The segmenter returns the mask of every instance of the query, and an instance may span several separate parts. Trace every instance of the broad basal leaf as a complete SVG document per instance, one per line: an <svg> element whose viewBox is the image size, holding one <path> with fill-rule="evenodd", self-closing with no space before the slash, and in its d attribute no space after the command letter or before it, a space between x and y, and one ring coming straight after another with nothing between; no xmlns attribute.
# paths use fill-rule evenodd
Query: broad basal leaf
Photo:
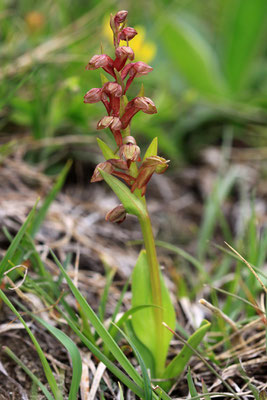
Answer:
<svg viewBox="0 0 267 400"><path fill-rule="evenodd" d="M154 317L154 308L145 308L132 315L132 324L137 337L150 351L154 357L156 371L163 371L166 358L168 351L169 345L172 335L167 329L163 329L160 346L159 349L157 336L162 328L157 326L156 325ZM132 306L137 307L143 305L149 305L153 304L153 299L150 281L149 267L145 250L142 250L140 254L133 272L132 279ZM162 275L161 278L162 304L163 311L162 320L174 330L175 324L175 313L168 290L165 284ZM153 366L147 365L151 370ZM162 365L156 365L160 363Z"/></svg>

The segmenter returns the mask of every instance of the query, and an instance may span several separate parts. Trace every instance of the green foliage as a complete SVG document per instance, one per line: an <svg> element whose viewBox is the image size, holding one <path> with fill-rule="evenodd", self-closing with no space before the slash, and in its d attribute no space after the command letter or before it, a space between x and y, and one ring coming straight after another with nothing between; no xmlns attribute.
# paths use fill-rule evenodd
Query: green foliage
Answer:
<svg viewBox="0 0 267 400"><path fill-rule="evenodd" d="M164 373L163 377L171 381L166 383L164 381L161 386L166 390L170 389L172 385L172 379L177 379L181 373L185 370L186 366L190 359L193 354L193 350L190 348L196 349L202 341L205 335L210 328L211 325L209 321L203 320L200 327L190 336L187 343L190 347L185 344L182 349L169 364L166 369Z"/></svg>
<svg viewBox="0 0 267 400"><path fill-rule="evenodd" d="M264 37L263 35L266 31L267 17L267 4L265 0L256 0L252 2L249 0L227 0L225 8L225 14L222 25L222 45L223 49L222 56L225 72L227 78L232 91L236 96L243 86L247 87L249 83L249 74L251 66Z"/></svg>
<svg viewBox="0 0 267 400"><path fill-rule="evenodd" d="M223 83L223 79L220 73L216 56L206 40L188 23L184 19L180 18L173 19L168 16L162 16L162 30L161 34L167 51L170 58L178 69L186 79L190 85L198 89L201 94L206 95L220 95L225 93L225 84Z"/></svg>
<svg viewBox="0 0 267 400"><path fill-rule="evenodd" d="M3 301L10 309L13 312L23 325L25 329L29 335L34 345L39 356L41 362L48 382L52 392L56 399L60 400L64 399L63 398L62 394L57 384L56 380L54 376L47 360L37 340L22 317L10 301L6 296L2 290L0 290L0 296Z"/></svg>
<svg viewBox="0 0 267 400"><path fill-rule="evenodd" d="M5 346L3 349L8 356L19 365L32 380L41 390L44 394L48 400L54 400L52 395L51 395L47 389L37 377L12 351L12 350Z"/></svg>
<svg viewBox="0 0 267 400"><path fill-rule="evenodd" d="M100 169L99 170L103 178L117 196L122 203L127 213L135 215L141 219L146 214L146 210L144 204L135 194L131 193L130 189L118 179Z"/></svg>
<svg viewBox="0 0 267 400"><path fill-rule="evenodd" d="M113 159L117 159L120 158L116 155L114 153L105 142L104 143L101 139L97 138L97 142L99 147L101 150L103 155L106 160Z"/></svg>
<svg viewBox="0 0 267 400"><path fill-rule="evenodd" d="M148 157L157 155L158 153L158 139L156 136L152 141L147 149L143 159L143 161Z"/></svg>
<svg viewBox="0 0 267 400"><path fill-rule="evenodd" d="M158 348L158 341L159 329L156 324L153 309L148 307L132 315L132 324L137 337L150 351L153 357L155 365L146 365L153 372L163 365L158 366L162 359L165 361L168 351L169 345L172 335L167 329L163 331L163 337L160 338L161 348ZM148 262L145 250L142 250L138 259L132 275L132 303L133 307L136 307L144 305L153 305L153 296L150 281L150 276ZM175 325L175 314L168 290L165 284L162 276L160 276L161 280L162 308L162 320L174 330Z"/></svg>
<svg viewBox="0 0 267 400"><path fill-rule="evenodd" d="M38 203L36 203L33 209L32 209L24 223L13 240L5 254L5 255L1 261L0 266L0 280L1 280L5 272L8 268L8 261L12 258L16 251L34 215L37 204Z"/></svg>

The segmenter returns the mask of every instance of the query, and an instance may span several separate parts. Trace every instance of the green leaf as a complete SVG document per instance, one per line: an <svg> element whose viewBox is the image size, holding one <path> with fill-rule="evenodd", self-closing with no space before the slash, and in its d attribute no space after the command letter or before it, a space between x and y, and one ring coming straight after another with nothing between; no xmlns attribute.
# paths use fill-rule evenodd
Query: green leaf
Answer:
<svg viewBox="0 0 267 400"><path fill-rule="evenodd" d="M126 311L122 316L116 323L116 327L113 323L109 328L109 332L113 338L114 336L115 338L116 328L117 327L121 327L129 318L131 316L135 313L146 308L155 307L155 306L151 304L152 305L142 305L135 307L133 307Z"/></svg>
<svg viewBox="0 0 267 400"><path fill-rule="evenodd" d="M131 193L130 189L124 184L119 180L111 175L100 169L99 170L103 178L120 200L124 207L127 213L135 215L140 218L144 217L146 214L146 210L144 205L141 200L136 197L135 194Z"/></svg>
<svg viewBox="0 0 267 400"><path fill-rule="evenodd" d="M53 258L67 282L72 292L83 311L94 327L98 335L102 338L103 342L108 348L115 358L120 364L121 366L138 385L142 386L142 379L114 340L99 319L78 289L76 287L52 251L51 252Z"/></svg>
<svg viewBox="0 0 267 400"><path fill-rule="evenodd" d="M101 83L103 87L104 85L104 84L109 82L108 78L101 72L100 73Z"/></svg>
<svg viewBox="0 0 267 400"><path fill-rule="evenodd" d="M57 180L52 189L47 196L44 201L42 205L36 214L29 229L29 233L33 238L35 236L44 220L48 210L51 204L62 187L65 181L68 172L71 166L72 162L73 161L68 161L62 170L57 179Z"/></svg>
<svg viewBox="0 0 267 400"><path fill-rule="evenodd" d="M213 50L207 41L203 38L201 34L197 31L182 18L172 18L166 15L161 15L161 22L162 30L160 35L169 57L173 62L174 65L188 82L188 84L198 90L201 95L223 95L226 91L225 84L222 76L219 70L217 57Z"/></svg>
<svg viewBox="0 0 267 400"><path fill-rule="evenodd" d="M167 367L164 373L163 378L168 379L176 379L184 370L188 362L193 354L193 351L185 344L179 354L173 359ZM211 324L207 320L203 320L200 326L190 337L187 342L193 349L196 349L203 339L206 333L209 329ZM161 385L165 390L169 390L172 385L172 381L167 382L163 382Z"/></svg>
<svg viewBox="0 0 267 400"><path fill-rule="evenodd" d="M187 378L188 386L191 397L195 397L198 396L198 393L194 384L191 373L190 366L188 369Z"/></svg>
<svg viewBox="0 0 267 400"><path fill-rule="evenodd" d="M57 328L52 326L42 319L32 313L29 314L35 319L42 325L59 340L68 351L72 362L72 374L70 390L68 400L76 400L79 389L82 371L82 362L80 354L78 348L72 340L62 331Z"/></svg>
<svg viewBox="0 0 267 400"><path fill-rule="evenodd" d="M41 361L46 377L52 392L54 395L56 399L60 400L64 399L63 398L62 394L57 384L56 380L54 376L47 360L38 342L28 326L20 314L6 296L2 290L0 290L0 297L3 301L10 309L13 312L23 325L25 329L29 335L35 347Z"/></svg>
<svg viewBox="0 0 267 400"><path fill-rule="evenodd" d="M226 3L225 15L222 28L223 46L223 58L225 69L227 79L233 92L240 90L248 77L250 67L254 60L257 51L260 45L265 39L265 34L267 23L267 0L229 0Z"/></svg>
<svg viewBox="0 0 267 400"><path fill-rule="evenodd" d="M37 203L37 201L35 205L29 214L27 218L16 235L9 247L5 255L1 261L0 266L0 280L1 280L5 271L7 270L8 262L12 258L16 251L28 227L28 226L32 219L36 209Z"/></svg>
<svg viewBox="0 0 267 400"><path fill-rule="evenodd" d="M222 205L229 193L232 188L236 182L240 177L240 169L237 167L232 167L223 177L219 177L215 183L213 189L206 202L203 215L203 220L199 232L199 238L197 251L198 257L201 262L203 260L207 250L208 242L211 238L217 222L218 220L218 215L221 211Z"/></svg>
<svg viewBox="0 0 267 400"><path fill-rule="evenodd" d="M4 345L3 349L11 359L17 363L32 380L42 391L48 400L54 400L53 396L51 395L47 389L37 377L36 375L32 373L32 372L12 351L12 350L5 346Z"/></svg>
<svg viewBox="0 0 267 400"><path fill-rule="evenodd" d="M149 305L153 304L153 299L150 281L149 267L145 250L141 251L132 275L132 306L137 307L143 305ZM154 313L152 308L146 308L132 315L132 324L137 337L150 351L154 357L156 363L155 355L158 353L157 345L158 341L157 338L158 330L155 324ZM170 297L169 292L164 282L162 275L160 275L161 281L163 316L163 321L174 330L175 324L175 312ZM162 332L161 351L162 357L165 361L168 351L169 345L172 335L168 330L163 329ZM147 365L147 368L153 369L153 365Z"/></svg>
<svg viewBox="0 0 267 400"><path fill-rule="evenodd" d="M101 139L97 138L97 142L99 147L101 150L103 155L106 160L113 159L119 159L119 156L115 155L114 153L105 142L104 143Z"/></svg>
<svg viewBox="0 0 267 400"><path fill-rule="evenodd" d="M145 95L144 86L142 82L140 90L137 96L138 97L144 97Z"/></svg>
<svg viewBox="0 0 267 400"><path fill-rule="evenodd" d="M143 161L148 157L152 156L156 156L158 151L158 139L159 138L155 137L150 144L146 151Z"/></svg>
<svg viewBox="0 0 267 400"><path fill-rule="evenodd" d="M151 384L146 367L142 358L140 354L133 341L115 324L114 325L116 328L124 337L128 342L132 348L134 352L139 364L141 368L142 374L144 380L144 384L145 400L152 400L152 393Z"/></svg>

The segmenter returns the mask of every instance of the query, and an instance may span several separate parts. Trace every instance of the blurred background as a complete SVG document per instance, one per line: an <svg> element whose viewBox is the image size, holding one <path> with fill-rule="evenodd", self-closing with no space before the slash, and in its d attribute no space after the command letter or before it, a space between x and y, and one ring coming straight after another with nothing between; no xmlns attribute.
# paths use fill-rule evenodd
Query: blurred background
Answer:
<svg viewBox="0 0 267 400"><path fill-rule="evenodd" d="M140 0L130 1L100 0L96 1L45 0L2 0L0 4L0 82L0 160L3 165L19 157L26 165L48 176L57 174L70 157L74 162L69 179L89 186L89 177L95 166L102 158L96 144L96 123L105 113L102 104L83 104L83 95L93 87L101 87L100 71L86 71L85 66L94 54L100 54L102 45L104 53L114 56L108 22L110 14L122 9L128 9L128 25L136 28L139 33L130 43L134 49L137 61L144 61L153 67L154 71L141 79L136 79L129 92L133 98L138 93L142 81L145 87L145 95L153 99L159 112L155 115L137 114L133 121L132 129L142 149L157 135L159 142L159 154L171 160L170 167L166 175L169 180L168 187L175 182L183 188L175 190L170 196L175 214L180 216L179 222L186 232L188 241L198 233L198 256L203 256L207 238L211 238L217 223L222 228L224 238L231 238L231 232L244 232L244 214L249 219L253 214L250 201L257 192L253 208L265 226L267 138L267 52L266 30L267 26L267 0L207 0L203 2L192 0L158 0L145 2ZM186 206L191 206L192 222L182 221ZM112 138L105 132L99 135L113 147ZM160 180L161 189L168 202L168 191ZM227 225L221 213L222 205L228 216ZM186 241L180 231L178 241ZM165 224L168 232L170 220Z"/></svg>
<svg viewBox="0 0 267 400"><path fill-rule="evenodd" d="M82 105L83 96L91 87L101 87L99 71L87 72L85 66L94 54L99 54L101 43L105 53L113 55L108 24L108 15L120 9L127 9L129 13L128 24L137 28L139 34L131 43L135 51L137 61L144 61L154 67L154 71L143 80L147 96L153 99L159 111L157 116L138 115L135 119L133 128L140 141L146 143L158 135L161 153L171 159L173 167L182 163L195 162L202 150L211 145L220 145L224 137L230 135L236 147L266 147L267 98L266 53L267 4L265 0L208 0L201 2L190 0L159 0L147 2L145 9L142 1L80 1L72 2L68 0L45 1L21 0L2 0L0 6L0 38L1 42L0 89L0 123L1 135L12 139L13 133L21 138L28 134L35 140L49 139L77 135L80 142L82 136L93 139L95 135L95 123L105 113L101 105ZM51 154L50 167L68 156L89 161L90 156L87 152L72 150L63 143L56 150L51 146L26 155L30 162L45 161ZM138 82L130 90L134 97L139 89Z"/></svg>

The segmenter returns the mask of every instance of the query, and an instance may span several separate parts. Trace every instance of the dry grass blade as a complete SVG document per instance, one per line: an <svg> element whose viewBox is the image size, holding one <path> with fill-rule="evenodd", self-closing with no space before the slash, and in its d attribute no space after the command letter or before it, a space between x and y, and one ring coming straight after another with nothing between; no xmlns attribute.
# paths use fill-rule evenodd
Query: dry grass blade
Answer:
<svg viewBox="0 0 267 400"><path fill-rule="evenodd" d="M236 394L232 388L221 376L205 359L200 353L191 346L190 345L180 334L172 330L168 325L163 322L162 324L175 336L185 345L189 347L192 352L203 362L206 366L222 383L232 394L235 399L241 400L241 398Z"/></svg>
<svg viewBox="0 0 267 400"><path fill-rule="evenodd" d="M262 281L252 267L245 259L245 258L240 255L237 251L226 242L223 242L242 260L245 263L249 269L253 274L258 281L265 292L267 295L267 289Z"/></svg>
<svg viewBox="0 0 267 400"><path fill-rule="evenodd" d="M93 381L91 389L89 393L88 400L93 400L97 397L95 397L100 384L100 382L104 373L106 369L106 366L101 362L100 362L96 370Z"/></svg>

